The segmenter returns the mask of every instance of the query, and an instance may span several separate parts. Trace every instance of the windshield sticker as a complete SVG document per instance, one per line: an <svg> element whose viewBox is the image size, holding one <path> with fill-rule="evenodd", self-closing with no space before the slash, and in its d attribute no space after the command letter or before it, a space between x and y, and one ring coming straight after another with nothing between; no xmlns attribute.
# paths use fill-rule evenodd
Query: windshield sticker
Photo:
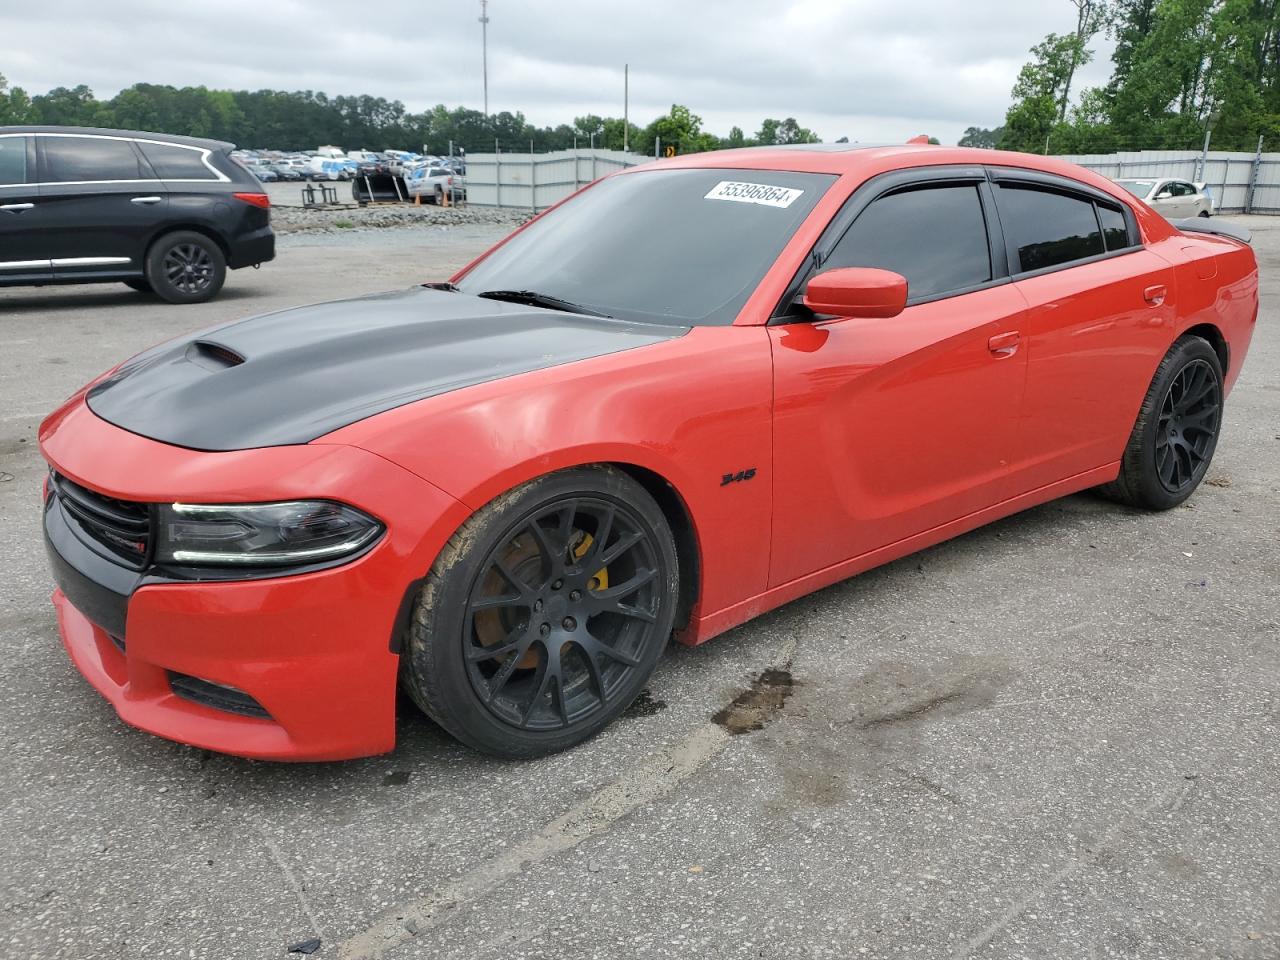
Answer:
<svg viewBox="0 0 1280 960"><path fill-rule="evenodd" d="M723 200L756 204L782 208L788 207L803 194L804 190L745 182L729 181L721 181L706 194L704 199Z"/></svg>

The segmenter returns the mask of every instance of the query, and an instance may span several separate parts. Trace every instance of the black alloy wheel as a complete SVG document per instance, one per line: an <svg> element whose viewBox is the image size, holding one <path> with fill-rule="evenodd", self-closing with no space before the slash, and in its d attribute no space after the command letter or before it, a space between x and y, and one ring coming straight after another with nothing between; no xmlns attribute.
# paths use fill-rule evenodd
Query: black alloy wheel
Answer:
<svg viewBox="0 0 1280 960"><path fill-rule="evenodd" d="M226 269L225 257L220 247L207 236L191 231L179 231L162 237L153 244L146 258L146 280L157 295L170 303L189 304L207 301L217 294L225 281Z"/></svg>
<svg viewBox="0 0 1280 960"><path fill-rule="evenodd" d="M1117 479L1097 489L1106 497L1137 507L1164 511L1182 503L1196 490L1211 464L1221 429L1225 393L1222 359L1208 341L1196 335L1185 335L1174 343L1160 363L1144 399L1123 454Z"/></svg>
<svg viewBox="0 0 1280 960"><path fill-rule="evenodd" d="M213 281L213 264L211 256L205 247L191 243L174 245L166 253L163 261L165 276L170 285L189 296L197 295L205 291Z"/></svg>
<svg viewBox="0 0 1280 960"><path fill-rule="evenodd" d="M1172 380L1162 402L1156 428L1156 468L1161 482L1170 493L1177 494L1196 482L1212 455L1219 428L1222 403L1220 377L1207 361L1198 359L1181 368Z"/></svg>
<svg viewBox="0 0 1280 960"><path fill-rule="evenodd" d="M642 486L616 468L592 466L548 474L498 498L469 519L440 554L419 595L402 667L404 688L425 712L467 745L504 757L532 757L564 749L593 736L627 707L644 687L671 635L677 598L678 564L674 540L661 510Z"/></svg>
<svg viewBox="0 0 1280 960"><path fill-rule="evenodd" d="M644 650L655 641L659 565L653 543L624 505L593 498L560 500L529 517L522 527L491 552L469 598L463 638L470 682L486 708L502 721L524 730L561 730L603 709L626 685L626 678L642 666Z"/></svg>

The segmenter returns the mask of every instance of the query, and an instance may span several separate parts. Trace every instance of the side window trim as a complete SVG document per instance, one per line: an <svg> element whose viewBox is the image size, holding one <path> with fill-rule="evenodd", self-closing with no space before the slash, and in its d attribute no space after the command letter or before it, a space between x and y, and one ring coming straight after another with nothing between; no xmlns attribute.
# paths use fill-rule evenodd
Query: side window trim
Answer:
<svg viewBox="0 0 1280 960"><path fill-rule="evenodd" d="M1104 246L1102 253L1035 270L1023 271L1017 248L1013 238L1006 235L1006 245L1010 277L1016 281L1064 270L1135 252L1143 247L1137 227L1136 218L1128 204L1086 184L1050 174L1011 168L989 168L989 178L995 187L1005 182L1067 195L1091 204ZM1100 204L1114 209L1118 208L1124 217L1130 242L1126 247L1114 250L1106 249L1106 240L1098 209ZM997 209L1001 205L997 199Z"/></svg>
<svg viewBox="0 0 1280 960"><path fill-rule="evenodd" d="M985 283L908 300L907 306L911 306L962 295L1010 282L1009 266L1005 252L1003 234L989 186L987 172L982 166L948 165L897 170L878 175L858 186L833 217L810 251L773 311L768 323L774 325L811 321L808 316L798 316L794 313L796 301L810 277L821 271L824 262L864 210L877 200L887 195L921 187L968 184L978 188L986 230L993 278Z"/></svg>
<svg viewBox="0 0 1280 960"><path fill-rule="evenodd" d="M149 184L157 182L172 183L231 183L230 179L215 167L210 161L212 151L206 148L143 138L111 136L99 134L53 133L38 132L29 136L35 146L35 168L37 175L34 181L28 173L28 183L36 185L63 186L78 186L112 184ZM137 179L114 179L75 181L49 181L44 145L49 138L69 138L123 141L129 144L139 163L139 171L150 171L151 176ZM157 175L140 147L139 143L152 143L192 150L200 153L202 163L213 174L213 178L163 180ZM31 157L29 148L29 162Z"/></svg>

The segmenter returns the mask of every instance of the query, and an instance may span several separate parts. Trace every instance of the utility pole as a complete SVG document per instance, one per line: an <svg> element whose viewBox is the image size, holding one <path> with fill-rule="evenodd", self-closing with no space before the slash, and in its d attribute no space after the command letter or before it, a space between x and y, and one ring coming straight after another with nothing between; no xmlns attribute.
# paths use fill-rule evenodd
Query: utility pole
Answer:
<svg viewBox="0 0 1280 960"><path fill-rule="evenodd" d="M487 72L487 27L489 20L487 13L488 0L480 0L481 14L479 21L482 26L483 101L484 105L483 111L485 116L488 117L488 95Z"/></svg>
<svg viewBox="0 0 1280 960"><path fill-rule="evenodd" d="M624 117L623 140L623 152L628 151L629 109L629 64L624 64Z"/></svg>

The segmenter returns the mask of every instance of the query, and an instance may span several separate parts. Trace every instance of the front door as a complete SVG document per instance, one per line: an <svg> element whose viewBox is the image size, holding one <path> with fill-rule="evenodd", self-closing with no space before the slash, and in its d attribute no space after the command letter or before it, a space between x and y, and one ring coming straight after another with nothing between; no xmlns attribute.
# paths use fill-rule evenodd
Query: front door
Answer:
<svg viewBox="0 0 1280 960"><path fill-rule="evenodd" d="M43 246L39 229L44 213L39 207L38 189L36 185L34 147L30 135L0 135L0 283L23 283L47 280L50 276L49 253Z"/></svg>
<svg viewBox="0 0 1280 960"><path fill-rule="evenodd" d="M168 197L163 183L157 179L135 145L128 140L112 137L43 135L37 137L41 161L40 204L42 215L41 229L47 238L55 277L68 279L143 273L147 243L166 220Z"/></svg>
<svg viewBox="0 0 1280 960"><path fill-rule="evenodd" d="M863 210L820 267L870 266L893 270L908 278L909 306L891 319L802 319L771 327L775 376L775 498L770 582L772 587L907 538L995 504L1008 497L1008 472L1026 365L1020 334L1026 303L1006 277L1002 246L994 257L985 222L995 220L985 179L905 187L878 198Z"/></svg>

